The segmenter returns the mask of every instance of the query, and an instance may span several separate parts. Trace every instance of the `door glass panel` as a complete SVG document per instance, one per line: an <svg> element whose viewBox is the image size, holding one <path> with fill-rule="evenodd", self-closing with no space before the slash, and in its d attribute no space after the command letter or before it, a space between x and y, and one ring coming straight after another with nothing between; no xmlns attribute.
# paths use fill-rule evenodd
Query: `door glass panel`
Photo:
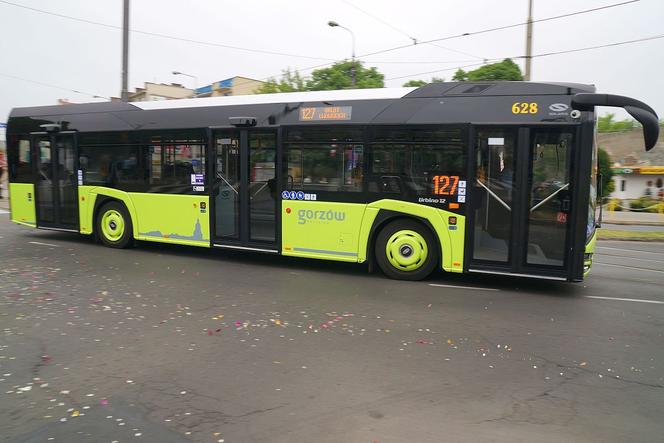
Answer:
<svg viewBox="0 0 664 443"><path fill-rule="evenodd" d="M235 133L217 135L215 140L216 146L216 175L214 187L215 203L215 232L217 237L232 239L239 239L240 231L240 145L239 134Z"/></svg>
<svg viewBox="0 0 664 443"><path fill-rule="evenodd" d="M276 157L276 135L272 133L260 133L250 132L249 137L249 225L249 236L251 241L275 241L276 197L275 161Z"/></svg>
<svg viewBox="0 0 664 443"><path fill-rule="evenodd" d="M52 149L49 137L39 137L35 139L36 147L39 156L38 173L36 185L37 209L38 220L41 222L55 223L54 211L53 180Z"/></svg>
<svg viewBox="0 0 664 443"><path fill-rule="evenodd" d="M66 225L75 225L77 220L76 212L77 210L77 188L77 179L75 170L73 138L65 136L56 138L57 162L56 180L57 180L56 192L58 192L59 210L59 218L58 223Z"/></svg>
<svg viewBox="0 0 664 443"><path fill-rule="evenodd" d="M473 258L477 260L485 260L503 262L508 262L512 227L512 212L514 195L515 165L515 147L516 135L515 131L506 129L487 129L478 131L476 151L476 175L473 187L475 206L475 224Z"/></svg>
<svg viewBox="0 0 664 443"><path fill-rule="evenodd" d="M572 132L553 131L535 131L530 151L529 186L529 208L527 264L562 266L564 262L568 221L571 205L571 198L569 174L570 166L569 162L573 137Z"/></svg>

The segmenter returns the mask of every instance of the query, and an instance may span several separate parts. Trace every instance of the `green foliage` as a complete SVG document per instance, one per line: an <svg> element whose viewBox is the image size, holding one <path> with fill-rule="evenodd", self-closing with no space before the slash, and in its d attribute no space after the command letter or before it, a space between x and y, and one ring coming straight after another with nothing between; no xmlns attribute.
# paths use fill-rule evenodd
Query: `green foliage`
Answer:
<svg viewBox="0 0 664 443"><path fill-rule="evenodd" d="M372 88L380 88L384 87L384 75L377 71L375 67L369 68L365 68L361 62L344 60L336 63L331 67L314 70L311 77L307 82L307 90L335 90L353 88L361 89ZM353 67L355 71L356 85L352 86L352 73Z"/></svg>
<svg viewBox="0 0 664 443"><path fill-rule="evenodd" d="M609 132L617 132L628 131L633 129L637 127L637 124L634 120L628 119L620 121L614 121L615 114L609 113L605 115L598 117L598 132L602 133Z"/></svg>
<svg viewBox="0 0 664 443"><path fill-rule="evenodd" d="M614 174L611 168L612 163L608 152L600 148L598 152L599 171L602 176L602 197L608 197L615 189L615 185L612 179Z"/></svg>
<svg viewBox="0 0 664 443"><path fill-rule="evenodd" d="M298 71L292 72L291 73L290 68L282 71L282 79L278 81L273 78L268 79L256 92L256 94L260 94L284 92L295 92L307 90L305 79L300 75Z"/></svg>
<svg viewBox="0 0 664 443"><path fill-rule="evenodd" d="M467 81L468 77L468 73L462 69L460 67L455 73L453 77L452 78L453 81Z"/></svg>
<svg viewBox="0 0 664 443"><path fill-rule="evenodd" d="M630 201L630 209L637 210L640 212L657 213L658 209L657 205L659 202L655 200L648 196L644 196L638 199Z"/></svg>
<svg viewBox="0 0 664 443"><path fill-rule="evenodd" d="M445 79L443 78L433 77L430 82L428 82L424 80L410 80L402 85L404 86L402 87L419 87L424 86L431 83L441 83L445 81Z"/></svg>
<svg viewBox="0 0 664 443"><path fill-rule="evenodd" d="M300 75L298 71L291 72L289 68L283 71L280 81L273 78L268 79L256 92L258 94L323 90L333 90L353 88L352 81L352 69L355 68L356 83L355 88L359 89L384 87L384 75L378 72L376 68L365 68L361 62L344 61L333 64L331 67L314 70L308 79Z"/></svg>
<svg viewBox="0 0 664 443"><path fill-rule="evenodd" d="M523 80L523 76L519 67L519 66L510 59L506 59L498 63L489 64L482 66L477 69L467 72L461 69L457 70L453 77L453 80L458 81L494 81L498 80L517 81Z"/></svg>
<svg viewBox="0 0 664 443"><path fill-rule="evenodd" d="M410 80L402 85L404 86L402 87L419 87L424 86L428 84L426 81L422 80Z"/></svg>

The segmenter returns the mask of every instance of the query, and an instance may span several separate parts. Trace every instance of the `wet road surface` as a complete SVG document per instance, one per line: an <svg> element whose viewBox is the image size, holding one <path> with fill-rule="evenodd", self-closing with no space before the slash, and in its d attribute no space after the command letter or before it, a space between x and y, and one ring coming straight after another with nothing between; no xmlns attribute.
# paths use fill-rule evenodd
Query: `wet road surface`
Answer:
<svg viewBox="0 0 664 443"><path fill-rule="evenodd" d="M81 236L28 229L10 224L6 215L0 215L0 442L368 442L459 442L662 441L664 401L664 244L600 241L591 278L579 284L483 276L437 275L425 282L398 282L367 272L363 266L142 243L132 250L109 250Z"/></svg>

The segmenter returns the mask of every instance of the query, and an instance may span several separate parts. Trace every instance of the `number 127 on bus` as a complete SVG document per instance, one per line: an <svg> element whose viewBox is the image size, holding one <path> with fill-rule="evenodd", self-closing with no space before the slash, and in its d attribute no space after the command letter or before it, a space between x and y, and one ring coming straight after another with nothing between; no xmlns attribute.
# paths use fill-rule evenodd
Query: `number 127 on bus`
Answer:
<svg viewBox="0 0 664 443"><path fill-rule="evenodd" d="M455 195L457 191L457 187L459 182L459 176L455 175L433 175L433 195Z"/></svg>

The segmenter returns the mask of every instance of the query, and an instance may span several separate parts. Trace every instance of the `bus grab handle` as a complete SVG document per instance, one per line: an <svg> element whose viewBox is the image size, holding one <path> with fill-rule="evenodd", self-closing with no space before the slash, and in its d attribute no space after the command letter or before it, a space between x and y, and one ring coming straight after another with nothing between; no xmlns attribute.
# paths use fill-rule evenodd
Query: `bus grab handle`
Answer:
<svg viewBox="0 0 664 443"><path fill-rule="evenodd" d="M657 142L659 134L659 120L655 111L648 105L638 100L628 97L618 95L589 93L578 93L573 96L571 102L574 109L585 111L592 111L595 106L622 107L643 126L644 139L646 152L651 150Z"/></svg>

